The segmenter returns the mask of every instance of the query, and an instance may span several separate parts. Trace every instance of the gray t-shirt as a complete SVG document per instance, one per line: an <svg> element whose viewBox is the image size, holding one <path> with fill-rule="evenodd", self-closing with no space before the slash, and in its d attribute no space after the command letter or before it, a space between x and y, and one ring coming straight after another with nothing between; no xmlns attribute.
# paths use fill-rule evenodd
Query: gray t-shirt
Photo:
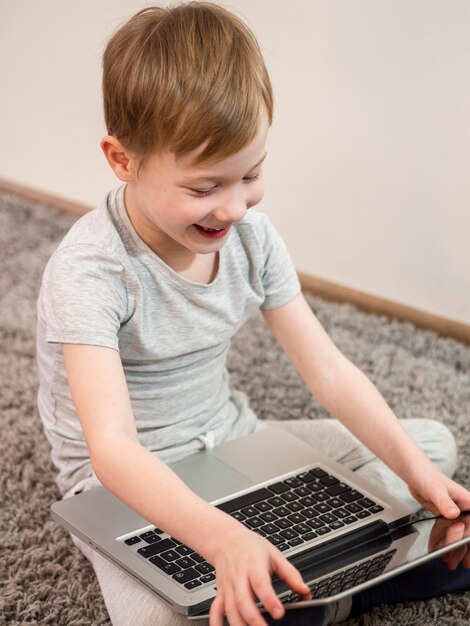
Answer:
<svg viewBox="0 0 470 626"><path fill-rule="evenodd" d="M214 444L252 432L259 426L244 394L230 391L225 363L231 338L256 309L278 307L294 299L300 288L295 269L281 239L265 215L251 210L231 230L227 241L220 252L218 274L210 284L192 283L168 267L139 237L132 226L124 205L124 184L109 193L102 205L84 216L74 224L50 259L44 273L38 304L37 355L40 378L38 405L46 434L52 447L52 458L59 471L57 482L62 494L93 474L90 459L68 385L61 343L98 345L118 350L122 361L140 442L165 462L170 462L203 448L209 440Z"/></svg>

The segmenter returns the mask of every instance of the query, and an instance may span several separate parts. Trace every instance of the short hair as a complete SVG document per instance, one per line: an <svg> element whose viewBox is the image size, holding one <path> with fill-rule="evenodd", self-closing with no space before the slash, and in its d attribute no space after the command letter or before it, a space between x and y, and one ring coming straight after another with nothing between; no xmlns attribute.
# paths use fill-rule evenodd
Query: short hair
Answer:
<svg viewBox="0 0 470 626"><path fill-rule="evenodd" d="M218 5L207 2L191 2L171 7L148 7L138 12L118 29L108 42L103 55L103 98L105 122L109 133L117 138L126 149L138 156L138 173L149 155L159 150L169 150L180 157L208 142L197 159L197 163L217 161L236 153L252 141L259 130L263 112L267 113L271 125L273 112L273 95L269 76L256 38L242 20Z"/></svg>

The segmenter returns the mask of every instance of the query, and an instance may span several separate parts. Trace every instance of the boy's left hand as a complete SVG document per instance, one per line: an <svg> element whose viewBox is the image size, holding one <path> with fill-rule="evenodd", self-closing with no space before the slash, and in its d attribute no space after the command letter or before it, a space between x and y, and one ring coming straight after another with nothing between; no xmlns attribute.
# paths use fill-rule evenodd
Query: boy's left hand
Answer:
<svg viewBox="0 0 470 626"><path fill-rule="evenodd" d="M412 478L408 482L408 487L411 494L422 506L437 515L443 516L449 519L454 519L463 511L470 511L470 491L461 486L441 472L438 468L431 464L430 465L415 472Z"/></svg>

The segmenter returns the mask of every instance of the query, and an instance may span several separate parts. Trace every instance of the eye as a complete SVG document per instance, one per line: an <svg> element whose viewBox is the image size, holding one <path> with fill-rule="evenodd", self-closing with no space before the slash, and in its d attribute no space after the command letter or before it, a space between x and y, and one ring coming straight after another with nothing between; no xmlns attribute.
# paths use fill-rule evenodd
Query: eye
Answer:
<svg viewBox="0 0 470 626"><path fill-rule="evenodd" d="M243 182L248 183L254 182L255 181L259 179L261 175L261 172L258 172L258 173L251 176L247 176L243 178Z"/></svg>
<svg viewBox="0 0 470 626"><path fill-rule="evenodd" d="M204 197L209 195L214 192L217 188L217 186L213 186L213 187L206 189L200 189L190 188L190 192L194 195L198 197Z"/></svg>

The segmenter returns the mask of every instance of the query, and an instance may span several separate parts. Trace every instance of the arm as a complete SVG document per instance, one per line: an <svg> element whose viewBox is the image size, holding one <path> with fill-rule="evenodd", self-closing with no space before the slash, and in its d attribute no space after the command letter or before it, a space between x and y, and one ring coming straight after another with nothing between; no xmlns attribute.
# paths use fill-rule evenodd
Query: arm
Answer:
<svg viewBox="0 0 470 626"><path fill-rule="evenodd" d="M263 315L274 334L295 365L310 390L327 410L338 419L375 454L407 483L412 493L424 506L449 517L456 517L459 512L455 502L462 508L470 508L470 493L457 485L438 470L409 436L372 382L338 350L318 321L303 297L301 293L287 305L273 309L263 309Z"/></svg>
<svg viewBox="0 0 470 626"><path fill-rule="evenodd" d="M65 344L63 348L69 384L74 402L82 427L95 473L105 487L145 518L200 553L216 567L218 593L211 609L211 625L221 626L224 611L235 620L240 613L246 622L255 626L265 625L254 601L254 592L274 616L275 609L283 609L272 588L270 577L274 572L288 583L290 587L300 593L307 593L299 572L268 541L249 530L227 514L210 505L191 491L167 465L139 444L126 382L119 354L113 349L93 346Z"/></svg>

